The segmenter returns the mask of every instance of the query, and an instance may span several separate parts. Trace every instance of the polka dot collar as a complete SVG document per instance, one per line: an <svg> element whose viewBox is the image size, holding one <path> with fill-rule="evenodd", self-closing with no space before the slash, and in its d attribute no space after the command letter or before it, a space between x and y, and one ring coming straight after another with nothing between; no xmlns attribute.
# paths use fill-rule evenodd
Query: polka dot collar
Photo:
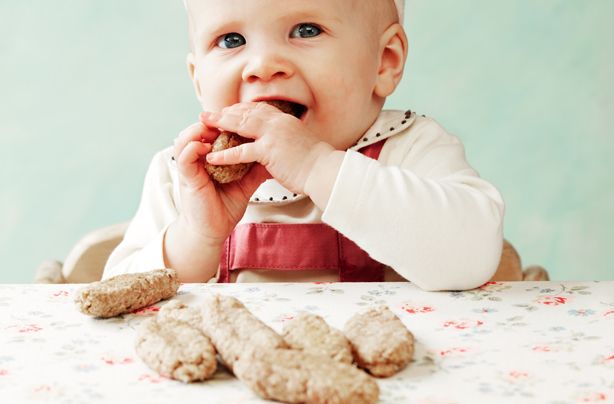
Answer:
<svg viewBox="0 0 614 404"><path fill-rule="evenodd" d="M415 120L416 114L409 110L407 111L382 111L374 124L356 144L348 149L357 151L365 147L395 135L409 128ZM268 204L281 205L300 200L305 199L307 195L293 193L282 186L275 180L267 180L259 187L251 198L249 203L258 204Z"/></svg>

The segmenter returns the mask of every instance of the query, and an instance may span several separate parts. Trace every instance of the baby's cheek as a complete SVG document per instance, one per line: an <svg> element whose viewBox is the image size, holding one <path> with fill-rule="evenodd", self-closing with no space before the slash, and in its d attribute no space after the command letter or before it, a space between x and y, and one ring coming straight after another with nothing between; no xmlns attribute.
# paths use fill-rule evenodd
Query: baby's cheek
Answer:
<svg viewBox="0 0 614 404"><path fill-rule="evenodd" d="M365 87L358 82L356 76L340 75L333 79L327 79L325 90L328 92L326 99L326 111L331 115L331 119L341 122L360 115L361 111L371 98L371 92Z"/></svg>
<svg viewBox="0 0 614 404"><path fill-rule="evenodd" d="M202 95L201 103L204 110L211 111L218 111L227 106L239 102L239 88L240 80L237 80L236 75L232 75L230 71L226 71L223 69L217 69L205 66L200 74L199 78Z"/></svg>

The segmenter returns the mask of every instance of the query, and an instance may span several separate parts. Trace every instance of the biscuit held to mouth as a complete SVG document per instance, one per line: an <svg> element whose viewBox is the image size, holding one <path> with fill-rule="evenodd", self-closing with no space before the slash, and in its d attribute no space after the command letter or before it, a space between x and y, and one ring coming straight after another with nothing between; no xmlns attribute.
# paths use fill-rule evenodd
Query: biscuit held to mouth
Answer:
<svg viewBox="0 0 614 404"><path fill-rule="evenodd" d="M205 169L212 179L220 184L224 184L239 180L249 171L253 163L245 163L230 165L212 165L205 162ZM222 131L212 145L212 152L220 151L241 145L252 141L232 132ZM299 118L306 112L306 107L300 104L288 101L278 100L270 100L265 102L277 108L281 111Z"/></svg>

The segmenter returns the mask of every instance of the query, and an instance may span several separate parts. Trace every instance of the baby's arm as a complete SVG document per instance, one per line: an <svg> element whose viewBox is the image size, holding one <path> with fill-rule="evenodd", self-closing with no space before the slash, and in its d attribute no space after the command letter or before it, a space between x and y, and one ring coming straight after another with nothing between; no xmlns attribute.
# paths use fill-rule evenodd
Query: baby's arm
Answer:
<svg viewBox="0 0 614 404"><path fill-rule="evenodd" d="M209 246L198 237L190 237L188 226L181 226L182 217L178 209L180 202L173 183L170 165L171 158L173 153L168 149L159 153L154 157L146 175L141 201L138 210L130 224L122 241L110 256L104 271L103 278L126 273L142 272L164 268L176 268L180 282L206 282L215 275L219 262L220 250L219 246Z"/></svg>
<svg viewBox="0 0 614 404"><path fill-rule="evenodd" d="M502 227L504 204L499 192L489 183L479 177L466 161L462 144L431 119L418 118L409 136L400 135L389 139L383 153L384 163L368 158L357 152L346 153L322 219L354 241L375 259L393 268L401 275L426 290L461 290L476 287L487 281L496 271L502 248Z"/></svg>
<svg viewBox="0 0 614 404"><path fill-rule="evenodd" d="M176 270L181 282L204 282L209 280L216 274L223 244L245 212L250 197L256 189L269 175L261 165L256 164L239 180L229 183L216 185L209 175L203 163L203 158L212 148L211 143L219 134L218 130L206 127L200 122L187 127L175 140L173 153L176 163L181 204L178 217L169 227L163 242L164 257L167 266Z"/></svg>
<svg viewBox="0 0 614 404"><path fill-rule="evenodd" d="M105 269L104 277L131 272L140 272L167 267L175 269L181 282L207 282L217 273L222 245L244 213L251 195L269 175L261 165L256 165L240 180L233 183L215 186L204 169L203 158L211 148L210 142L218 135L218 131L206 128L199 122L183 130L175 141L174 147L156 155L147 173L140 206L126 233L125 238L110 257Z"/></svg>

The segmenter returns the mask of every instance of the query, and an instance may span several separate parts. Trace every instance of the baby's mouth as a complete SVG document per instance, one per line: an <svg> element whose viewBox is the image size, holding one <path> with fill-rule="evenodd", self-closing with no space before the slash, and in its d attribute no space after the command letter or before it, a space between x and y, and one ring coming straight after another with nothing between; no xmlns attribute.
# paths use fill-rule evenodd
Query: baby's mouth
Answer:
<svg viewBox="0 0 614 404"><path fill-rule="evenodd" d="M288 114L292 115L300 120L304 116L308 108L304 105L290 101L282 100L268 100L265 102L277 108L281 111Z"/></svg>

